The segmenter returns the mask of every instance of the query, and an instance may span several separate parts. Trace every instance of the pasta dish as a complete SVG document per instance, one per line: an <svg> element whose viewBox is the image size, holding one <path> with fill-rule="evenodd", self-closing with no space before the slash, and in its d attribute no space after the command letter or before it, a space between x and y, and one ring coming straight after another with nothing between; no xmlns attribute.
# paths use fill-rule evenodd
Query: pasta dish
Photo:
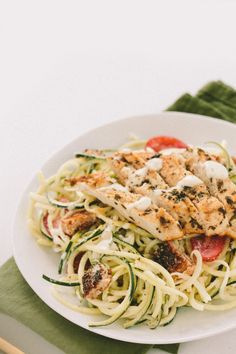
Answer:
<svg viewBox="0 0 236 354"><path fill-rule="evenodd" d="M199 311L223 311L236 307L236 170L233 159L228 152L224 144L210 143L200 147L190 146L175 138L160 136L145 141L134 139L116 150L85 150L64 163L53 176L46 178L40 172L38 191L30 195L28 222L31 233L36 237L39 245L50 247L55 252L60 254L57 280L44 273L43 278L52 284L53 295L66 306L85 314L103 315L91 322L90 326L106 326L120 319L120 323L126 328L143 323L152 328L168 325L174 318L179 308L187 306Z"/></svg>

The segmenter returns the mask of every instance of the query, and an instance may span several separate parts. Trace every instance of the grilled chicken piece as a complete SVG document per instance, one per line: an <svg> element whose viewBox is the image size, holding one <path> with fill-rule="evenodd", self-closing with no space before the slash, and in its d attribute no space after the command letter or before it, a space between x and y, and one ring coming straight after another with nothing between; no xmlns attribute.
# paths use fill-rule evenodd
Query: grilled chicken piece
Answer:
<svg viewBox="0 0 236 354"><path fill-rule="evenodd" d="M61 221L62 225L62 229L65 234L71 237L72 236L78 231L85 230L89 228L94 224L96 223L97 219L95 214L84 210L82 211L77 211L71 215L66 215L63 217Z"/></svg>
<svg viewBox="0 0 236 354"><path fill-rule="evenodd" d="M94 188L84 182L81 185L81 190L95 197L104 203L111 206L127 219L136 224L161 240L169 240L181 238L183 233L179 224L167 211L152 204L150 198L141 196L143 195L128 192L125 188L120 185L116 184L111 185L99 188Z"/></svg>
<svg viewBox="0 0 236 354"><path fill-rule="evenodd" d="M157 190L152 193L152 199L157 205L166 209L175 219L179 221L185 234L189 235L194 234L204 234L205 232L204 228L202 225L202 219L198 210L191 200L188 197L185 193L177 188L172 188L165 190Z"/></svg>
<svg viewBox="0 0 236 354"><path fill-rule="evenodd" d="M125 162L117 158L111 158L109 159L110 165L115 174L120 182L120 183L125 184L128 178L130 173L134 172L135 170L133 167L128 165L127 162Z"/></svg>
<svg viewBox="0 0 236 354"><path fill-rule="evenodd" d="M160 171L161 176L170 187L175 187L179 181L185 177L186 176L190 174L186 169L185 166L185 162L184 157L183 159L181 155L168 155L164 156L161 156L162 163L162 167Z"/></svg>
<svg viewBox="0 0 236 354"><path fill-rule="evenodd" d="M186 194L191 198L192 195L194 195L194 204L197 208L200 214L200 218L204 221L206 234L208 236L216 235L223 236L228 235L229 231L229 221L226 215L226 211L222 203L218 199L214 197L209 195L208 191L205 193L201 191L201 186L196 186L185 190Z"/></svg>
<svg viewBox="0 0 236 354"><path fill-rule="evenodd" d="M148 159L149 159L155 155L156 154L144 151L120 151L116 153L115 153L112 158L116 159L114 160L119 160L128 165L131 165L136 169L142 168Z"/></svg>
<svg viewBox="0 0 236 354"><path fill-rule="evenodd" d="M195 186L184 186L181 191L190 199L197 209L199 213L201 221L201 224L207 236L218 235L228 235L229 231L229 221L226 215L226 212L223 203L213 196L211 196L203 180L199 174L193 173L203 181ZM163 163L163 167L160 172L165 181L168 180L168 184L171 186L178 185L184 178L193 176L192 172L186 170L184 157L177 155L162 156ZM193 223L198 223L197 219L193 218Z"/></svg>
<svg viewBox="0 0 236 354"><path fill-rule="evenodd" d="M228 173L224 166L214 161L214 165L209 165L209 162L210 161L202 162L197 162L197 160L190 162L189 159L187 163L189 168L195 174L201 178L206 184L210 192L223 206L221 209L222 213L225 213L229 221L229 226L227 235L236 238L236 185L232 182L228 176ZM213 177L214 175L209 174L209 168L220 168L224 178L219 178Z"/></svg>
<svg viewBox="0 0 236 354"><path fill-rule="evenodd" d="M106 289L107 289L111 282L112 278L111 270L106 267L102 264L98 262L95 266L90 266L88 270L86 270L82 278L83 293L84 293L85 298L95 299L96 298Z"/></svg>
<svg viewBox="0 0 236 354"><path fill-rule="evenodd" d="M112 183L116 180L112 179L104 173L102 172L97 172L89 175L85 175L74 177L69 178L65 179L65 182L72 186L77 185L79 185L84 182L90 186L95 188L103 186L107 184Z"/></svg>
<svg viewBox="0 0 236 354"><path fill-rule="evenodd" d="M184 272L190 275L192 274L194 269L194 265L192 261L180 247L177 247L173 241L169 241L171 242L164 242L159 244L157 249L155 251L152 256L152 260L158 263L170 272L170 273L177 272L183 273Z"/></svg>

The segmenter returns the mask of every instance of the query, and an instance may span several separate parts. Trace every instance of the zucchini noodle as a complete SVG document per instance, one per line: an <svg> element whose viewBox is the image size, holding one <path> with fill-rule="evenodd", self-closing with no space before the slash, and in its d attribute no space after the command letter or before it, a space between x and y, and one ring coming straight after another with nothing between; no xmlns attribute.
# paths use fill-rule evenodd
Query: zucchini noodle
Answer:
<svg viewBox="0 0 236 354"><path fill-rule="evenodd" d="M212 262L203 262L201 254L197 251L192 251L187 238L175 242L183 247L194 264L194 269L191 275L185 273L175 272L171 273L152 259L152 254L162 241L152 235L126 219L111 207L103 204L93 197L87 195L79 190L77 185L68 186L67 179L90 174L101 170L113 178L114 174L110 168L106 158L95 155L78 154L61 166L55 175L46 179L42 173L38 173L39 185L38 191L30 194L30 202L28 214L28 224L31 234L35 236L40 245L50 247L61 256L58 270L61 275L60 281L66 285L72 281L76 283L70 296L66 294L62 285L52 285L52 292L56 299L69 308L82 314L99 315L99 320L90 322L90 326L106 326L119 319L125 329L144 322L151 328L167 325L173 320L179 308L187 306L199 311L222 311L236 307L236 262L235 241L228 241L219 259ZM99 264L103 265L109 272L111 279L107 288L96 298L86 297L83 282L83 278L88 269ZM69 217L81 211L95 214L97 222L84 231L80 230L70 237L63 228L61 221L64 217ZM144 148L145 140L134 139L123 145L121 149ZM226 154L228 164L232 166L232 159ZM106 232L110 235L110 239L103 239ZM109 242L109 246L104 247L104 242Z"/></svg>

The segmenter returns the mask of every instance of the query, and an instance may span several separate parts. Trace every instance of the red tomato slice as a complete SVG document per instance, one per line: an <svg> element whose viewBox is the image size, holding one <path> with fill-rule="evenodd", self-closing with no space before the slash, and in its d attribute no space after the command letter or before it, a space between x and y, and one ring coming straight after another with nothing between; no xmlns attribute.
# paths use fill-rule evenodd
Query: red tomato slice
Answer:
<svg viewBox="0 0 236 354"><path fill-rule="evenodd" d="M48 234L51 236L51 235L48 225L48 213L46 213L43 217L43 224Z"/></svg>
<svg viewBox="0 0 236 354"><path fill-rule="evenodd" d="M227 238L218 236L207 237L203 235L200 236L198 236L191 238L191 245L193 250L197 250L201 253L203 261L209 262L213 261L219 256L223 249Z"/></svg>
<svg viewBox="0 0 236 354"><path fill-rule="evenodd" d="M46 213L43 217L43 223L46 230L49 235L51 236L51 235L48 225L48 213ZM52 222L52 224L54 228L58 228L60 220L60 216L57 216Z"/></svg>
<svg viewBox="0 0 236 354"><path fill-rule="evenodd" d="M173 137L165 136L157 136L148 140L146 144L146 147L150 147L151 148L155 151L158 152L163 149L172 148L187 148L187 145L183 142L180 140Z"/></svg>
<svg viewBox="0 0 236 354"><path fill-rule="evenodd" d="M60 223L61 218L59 215L57 216L52 220L52 224L54 228L58 228L59 227L59 223Z"/></svg>

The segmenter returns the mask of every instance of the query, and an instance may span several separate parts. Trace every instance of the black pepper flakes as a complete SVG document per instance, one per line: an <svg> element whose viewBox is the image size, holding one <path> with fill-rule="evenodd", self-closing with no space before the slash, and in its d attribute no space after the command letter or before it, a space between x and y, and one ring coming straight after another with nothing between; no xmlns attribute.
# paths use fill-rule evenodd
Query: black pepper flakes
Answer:
<svg viewBox="0 0 236 354"><path fill-rule="evenodd" d="M166 219L164 218L166 217L160 216L160 224L163 226L165 226L170 223L170 221Z"/></svg>
<svg viewBox="0 0 236 354"><path fill-rule="evenodd" d="M226 210L222 207L221 206L218 210L222 215L223 213L224 218L226 214Z"/></svg>
<svg viewBox="0 0 236 354"><path fill-rule="evenodd" d="M186 266L186 260L176 249L176 251L172 248L168 242L163 242L158 245L158 247L154 252L152 256L152 260L158 263L170 272L181 271L183 271Z"/></svg>
<svg viewBox="0 0 236 354"><path fill-rule="evenodd" d="M234 203L233 199L229 196L226 196L226 199L225 197L227 204L229 204L231 207Z"/></svg>

